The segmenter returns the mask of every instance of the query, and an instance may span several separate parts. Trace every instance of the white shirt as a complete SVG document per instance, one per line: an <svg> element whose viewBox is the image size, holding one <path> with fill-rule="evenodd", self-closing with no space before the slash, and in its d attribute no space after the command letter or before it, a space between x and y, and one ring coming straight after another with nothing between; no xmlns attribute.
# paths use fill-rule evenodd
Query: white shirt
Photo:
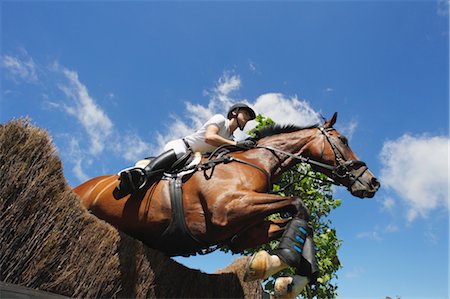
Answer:
<svg viewBox="0 0 450 299"><path fill-rule="evenodd" d="M209 125L214 125L218 127L219 131L217 134L226 139L233 140L233 135L230 131L230 121L223 116L218 113L208 120L202 127L192 134L189 135L184 138L188 143L194 152L210 152L214 151L218 147L205 143L205 136L206 130ZM176 139L169 142L164 146L164 151L167 151L173 149L177 157L177 158L181 158L188 150L184 142L180 139Z"/></svg>
<svg viewBox="0 0 450 299"><path fill-rule="evenodd" d="M230 121L222 115L216 114L205 123L202 127L192 134L185 137L185 139L190 145L194 152L210 152L214 151L217 147L209 144L205 142L205 136L206 130L209 125L216 125L219 129L218 135L224 138L229 140L233 140L233 135L230 131Z"/></svg>

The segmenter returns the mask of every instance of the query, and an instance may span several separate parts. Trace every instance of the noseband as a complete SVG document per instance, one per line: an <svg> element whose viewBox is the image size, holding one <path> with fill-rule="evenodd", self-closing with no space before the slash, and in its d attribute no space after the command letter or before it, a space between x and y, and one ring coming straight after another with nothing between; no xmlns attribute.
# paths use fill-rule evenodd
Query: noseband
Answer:
<svg viewBox="0 0 450 299"><path fill-rule="evenodd" d="M257 148L264 148L271 151L280 153L305 163L330 171L332 180L326 181L339 186L344 184L338 182L338 180L348 179L349 183L347 187L349 190L354 184L365 172L368 168L364 162L359 160L347 160L344 155L334 142L328 132L334 130L333 128L328 128L318 127L324 137L324 141L322 147L321 159L323 158L325 146L325 140L329 143L333 151L335 157L336 165L329 165L300 155L296 155L268 146L257 146ZM354 173L354 169L361 169L358 173Z"/></svg>

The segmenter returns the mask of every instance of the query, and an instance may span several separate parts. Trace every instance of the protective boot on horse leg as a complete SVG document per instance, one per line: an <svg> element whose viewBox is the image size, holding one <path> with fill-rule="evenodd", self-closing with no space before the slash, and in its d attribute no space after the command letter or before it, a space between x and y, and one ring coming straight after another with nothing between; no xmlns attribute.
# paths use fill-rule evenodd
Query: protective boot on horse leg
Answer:
<svg viewBox="0 0 450 299"><path fill-rule="evenodd" d="M282 237L279 245L276 254L280 259L290 266L296 268L296 274L308 277L311 282L315 282L318 276L318 265L315 253L316 250L314 245L312 229L304 219L294 218L288 225Z"/></svg>
<svg viewBox="0 0 450 299"><path fill-rule="evenodd" d="M253 255L247 267L244 280L249 281L266 278L289 266L296 268L296 273L302 276L307 276L310 281L315 281L318 274L318 267L315 255L315 247L312 238L312 230L304 219L297 218L293 218L286 227L275 255L271 255L265 251L260 251Z"/></svg>
<svg viewBox="0 0 450 299"><path fill-rule="evenodd" d="M118 189L124 192L131 192L141 190L150 183L152 179L159 177L166 171L168 171L177 160L177 156L174 150L172 149L163 153L154 159L143 169L138 167L126 170L121 172L119 177L120 183Z"/></svg>
<svg viewBox="0 0 450 299"><path fill-rule="evenodd" d="M306 221L295 217L288 225L284 233L280 243L276 251L276 255L284 262L290 266L295 268L296 275L292 278L288 277L281 277L276 280L275 285L275 298L296 298L298 295L308 283L315 283L319 273L317 259L315 254L316 250L313 239L313 232Z"/></svg>

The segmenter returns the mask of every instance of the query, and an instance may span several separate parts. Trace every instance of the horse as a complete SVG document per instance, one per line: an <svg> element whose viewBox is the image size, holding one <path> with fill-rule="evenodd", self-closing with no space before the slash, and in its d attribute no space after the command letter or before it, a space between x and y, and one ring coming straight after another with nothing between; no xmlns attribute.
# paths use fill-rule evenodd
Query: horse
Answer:
<svg viewBox="0 0 450 299"><path fill-rule="evenodd" d="M300 162L308 163L315 170L323 173L336 183L345 186L352 195L361 198L372 198L380 187L379 181L351 149L346 138L333 128L337 118L337 112L323 124L308 127L288 126L274 126L259 130L256 138L257 144L254 148L229 152L223 162L215 164L212 169L195 172L178 185L182 198L182 203L177 205L170 198L177 192L167 179L157 180L146 190L134 192L121 198L117 196L118 174L107 175L94 178L74 188L84 206L93 214L146 244L163 252L170 256L190 254L217 244L227 246L233 253L256 247L282 237L292 220L309 221L309 212L300 198L289 196L282 196L270 193L272 184L282 173ZM183 213L177 221L183 224L192 243L178 235L161 238L176 219L173 212L175 208ZM287 214L293 217L277 220L267 220L268 216L275 213ZM208 163L207 158L203 157L201 163Z"/></svg>

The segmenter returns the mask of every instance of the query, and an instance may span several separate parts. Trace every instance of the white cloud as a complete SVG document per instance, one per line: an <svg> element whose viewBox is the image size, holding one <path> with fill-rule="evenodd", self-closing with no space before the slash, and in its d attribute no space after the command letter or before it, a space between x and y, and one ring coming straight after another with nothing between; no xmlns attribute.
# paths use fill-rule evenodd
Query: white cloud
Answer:
<svg viewBox="0 0 450 299"><path fill-rule="evenodd" d="M450 0L438 0L437 3L437 14L440 16L448 16L449 14L449 6Z"/></svg>
<svg viewBox="0 0 450 299"><path fill-rule="evenodd" d="M235 91L239 90L241 86L241 80L238 75L234 74L230 71L224 71L221 77L217 81L215 86L212 90L208 91L204 91L204 95L209 96L210 100L208 104L207 110L212 113L223 113L227 107L231 106L235 99L230 96ZM194 105L190 108L198 107L198 105Z"/></svg>
<svg viewBox="0 0 450 299"><path fill-rule="evenodd" d="M67 81L58 85L59 88L71 102L63 103L64 111L76 118L83 127L88 135L91 144L90 149L90 154L95 155L101 153L104 149L108 137L111 135L113 127L113 123L104 111L100 108L89 94L85 85L80 82L77 72L62 67L58 67Z"/></svg>
<svg viewBox="0 0 450 299"><path fill-rule="evenodd" d="M340 133L347 137L350 141L352 139L353 135L356 131L358 126L358 122L354 120L353 119L350 123L346 124L339 123L336 127L339 128Z"/></svg>
<svg viewBox="0 0 450 299"><path fill-rule="evenodd" d="M349 279L355 279L360 277L365 273L365 269L361 267L353 267L353 268L345 273L345 277Z"/></svg>
<svg viewBox="0 0 450 299"><path fill-rule="evenodd" d="M140 136L135 133L128 133L120 137L121 142L113 142L118 145L115 151L121 156L128 161L135 162L144 158L152 154L152 145L144 141Z"/></svg>
<svg viewBox="0 0 450 299"><path fill-rule="evenodd" d="M408 206L407 217L408 221L412 221L419 216L426 217L430 211L443 207L448 208L448 178L449 162L448 157L449 145L449 141L448 137L440 136L423 136L415 137L407 134L398 139L385 142L380 155L382 164L381 177L382 185L386 188L393 190Z"/></svg>
<svg viewBox="0 0 450 299"><path fill-rule="evenodd" d="M80 181L86 181L90 178L83 168L83 163L87 163L86 162L91 165L92 161L88 159L86 159L85 155L81 149L80 147L79 140L73 137L69 137L69 145L67 154L72 164L73 165L72 170L76 178Z"/></svg>
<svg viewBox="0 0 450 299"><path fill-rule="evenodd" d="M367 232L362 232L357 234L356 237L361 239L365 239L377 241L383 240L382 239L378 231L369 231Z"/></svg>
<svg viewBox="0 0 450 299"><path fill-rule="evenodd" d="M8 77L14 81L18 82L22 80L28 83L38 83L38 77L37 66L32 58L28 54L26 51L22 50L20 56L20 57L5 55L1 57L1 65L5 72Z"/></svg>
<svg viewBox="0 0 450 299"><path fill-rule="evenodd" d="M437 233L434 231L430 229L429 229L424 232L425 241L426 240L428 244L433 245L437 245L439 243L440 239Z"/></svg>
<svg viewBox="0 0 450 299"><path fill-rule="evenodd" d="M392 224L388 224L385 229L385 232L392 233L398 232L399 231L399 227L396 225Z"/></svg>
<svg viewBox="0 0 450 299"><path fill-rule="evenodd" d="M288 97L280 93L268 93L262 95L257 98L253 106L258 113L270 118L279 124L293 124L301 126L306 126L316 124L320 122L320 117L318 113L314 111L308 102L300 100L295 96L293 97Z"/></svg>
<svg viewBox="0 0 450 299"><path fill-rule="evenodd" d="M252 72L256 73L257 71L257 67L255 63L251 61L249 63L249 68Z"/></svg>
<svg viewBox="0 0 450 299"><path fill-rule="evenodd" d="M392 211L395 205L395 200L391 197L387 197L382 200L382 202L383 210L388 211Z"/></svg>
<svg viewBox="0 0 450 299"><path fill-rule="evenodd" d="M227 96L232 92L239 89L241 85L241 81L239 76L235 75L232 75L227 72L226 71L220 79L219 80L216 89L219 95Z"/></svg>

